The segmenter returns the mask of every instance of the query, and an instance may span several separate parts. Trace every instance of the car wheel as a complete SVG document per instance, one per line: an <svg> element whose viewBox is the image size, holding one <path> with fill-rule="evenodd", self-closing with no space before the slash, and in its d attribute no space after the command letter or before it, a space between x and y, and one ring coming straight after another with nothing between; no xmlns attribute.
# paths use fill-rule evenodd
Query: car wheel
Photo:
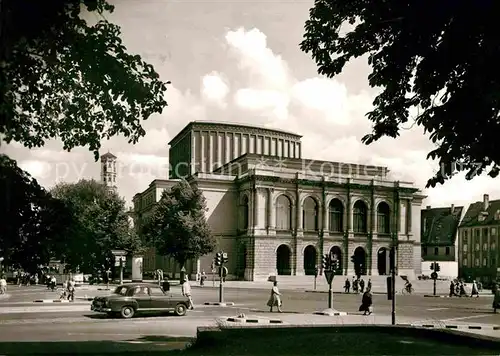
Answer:
<svg viewBox="0 0 500 356"><path fill-rule="evenodd" d="M178 316L182 316L186 315L187 309L186 305L182 304L177 304L175 308L175 314Z"/></svg>
<svg viewBox="0 0 500 356"><path fill-rule="evenodd" d="M123 306L120 313L122 318L132 318L134 315L135 311L133 307L131 306Z"/></svg>

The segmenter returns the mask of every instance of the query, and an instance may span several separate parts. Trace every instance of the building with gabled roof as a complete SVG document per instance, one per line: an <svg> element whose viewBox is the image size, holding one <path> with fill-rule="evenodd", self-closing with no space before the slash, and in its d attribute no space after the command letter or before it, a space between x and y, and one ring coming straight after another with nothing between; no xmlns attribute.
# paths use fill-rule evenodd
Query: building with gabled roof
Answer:
<svg viewBox="0 0 500 356"><path fill-rule="evenodd" d="M431 264L435 262L439 263L441 270L439 274L441 277L456 278L458 275L458 267L456 251L457 249L457 234L459 225L464 212L464 207L451 205L451 207L432 208L428 205L421 213L421 233L422 255L422 273L425 275L432 273Z"/></svg>
<svg viewBox="0 0 500 356"><path fill-rule="evenodd" d="M486 284L488 284L500 277L500 252L498 247L500 242L499 234L500 232L500 200L490 200L488 194L484 194L483 201L478 201L470 205L459 227L459 249L458 253L459 271L459 276L469 281L478 280Z"/></svg>

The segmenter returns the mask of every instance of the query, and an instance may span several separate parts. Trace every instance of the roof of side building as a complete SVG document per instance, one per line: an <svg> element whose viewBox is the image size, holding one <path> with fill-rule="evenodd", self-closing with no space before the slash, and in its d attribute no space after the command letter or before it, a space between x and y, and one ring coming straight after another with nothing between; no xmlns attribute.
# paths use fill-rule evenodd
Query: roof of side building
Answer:
<svg viewBox="0 0 500 356"><path fill-rule="evenodd" d="M230 122L206 120L197 120L191 122L184 127L177 135L170 140L169 145L170 145L174 142L186 132L195 124L208 125L218 125L230 127L236 127L256 129L264 130L275 133L280 134L284 134L293 136L299 140L302 136L302 135L287 131L283 130L255 125L251 125L242 123Z"/></svg>
<svg viewBox="0 0 500 356"><path fill-rule="evenodd" d="M451 245L455 243L456 235L462 213L464 208L461 206L454 207L452 212L451 207L425 209L421 211L421 222L422 226L421 231L421 244L438 244Z"/></svg>

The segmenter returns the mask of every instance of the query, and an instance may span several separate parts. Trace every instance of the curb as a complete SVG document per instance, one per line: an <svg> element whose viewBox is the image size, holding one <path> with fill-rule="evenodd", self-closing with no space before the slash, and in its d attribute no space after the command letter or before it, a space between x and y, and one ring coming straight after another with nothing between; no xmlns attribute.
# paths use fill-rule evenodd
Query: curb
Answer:
<svg viewBox="0 0 500 356"><path fill-rule="evenodd" d="M337 312L339 311L334 312L322 311L312 313L315 315L333 316L346 316L349 314L346 312Z"/></svg>
<svg viewBox="0 0 500 356"><path fill-rule="evenodd" d="M352 292L348 293L336 291L333 291L333 294L350 295L361 295L361 293L356 293ZM305 290L306 293L322 293L327 294L328 292L329 291L319 290ZM388 293L384 292L372 292L372 294L377 295L385 295ZM399 294L401 293L397 293L395 294Z"/></svg>
<svg viewBox="0 0 500 356"><path fill-rule="evenodd" d="M452 329L458 329L479 330L492 330L496 331L500 330L500 326L493 325L489 325L485 326L486 325L450 325L428 324L422 324L420 325L416 324L399 324L402 326L408 326L424 328L434 328L439 329L437 328Z"/></svg>
<svg viewBox="0 0 500 356"><path fill-rule="evenodd" d="M227 321L232 322L243 323L262 324L282 324L283 322L282 320L272 319L250 319L234 317L229 317L231 318L227 318Z"/></svg>
<svg viewBox="0 0 500 356"><path fill-rule="evenodd" d="M55 299L53 300L38 300L32 301L35 303L68 303L72 302L68 300Z"/></svg>
<svg viewBox="0 0 500 356"><path fill-rule="evenodd" d="M435 298L449 298L449 296L441 295L424 295L424 297Z"/></svg>
<svg viewBox="0 0 500 356"><path fill-rule="evenodd" d="M204 305L222 306L233 306L236 304L233 302L205 302Z"/></svg>
<svg viewBox="0 0 500 356"><path fill-rule="evenodd" d="M87 301L93 301L94 299L94 297L75 297L75 299Z"/></svg>

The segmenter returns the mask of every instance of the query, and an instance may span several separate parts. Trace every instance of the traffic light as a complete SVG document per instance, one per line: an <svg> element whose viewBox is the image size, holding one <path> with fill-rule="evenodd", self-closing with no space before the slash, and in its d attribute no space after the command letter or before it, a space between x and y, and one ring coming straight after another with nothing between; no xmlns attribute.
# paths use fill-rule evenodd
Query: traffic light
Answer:
<svg viewBox="0 0 500 356"><path fill-rule="evenodd" d="M430 267L431 268L429 269L434 271L435 267L435 263L431 263Z"/></svg>
<svg viewBox="0 0 500 356"><path fill-rule="evenodd" d="M356 262L356 260L354 255L352 256L351 257L351 261L354 265Z"/></svg>
<svg viewBox="0 0 500 356"><path fill-rule="evenodd" d="M389 258L390 266L390 270L394 270L396 265L395 247L393 247L390 249Z"/></svg>
<svg viewBox="0 0 500 356"><path fill-rule="evenodd" d="M226 253L222 253L222 261L224 264L228 262L228 254Z"/></svg>
<svg viewBox="0 0 500 356"><path fill-rule="evenodd" d="M222 266L222 253L218 252L217 254L216 252L215 261L215 265L218 266Z"/></svg>
<svg viewBox="0 0 500 356"><path fill-rule="evenodd" d="M329 256L326 254L322 256L322 266L323 270L327 270L329 267Z"/></svg>
<svg viewBox="0 0 500 356"><path fill-rule="evenodd" d="M332 259L333 270L335 270L335 271L339 269L340 267L340 261L338 259L334 259L333 261Z"/></svg>
<svg viewBox="0 0 500 356"><path fill-rule="evenodd" d="M435 268L434 271L436 272L440 272L440 267L439 263L436 263L434 267Z"/></svg>

